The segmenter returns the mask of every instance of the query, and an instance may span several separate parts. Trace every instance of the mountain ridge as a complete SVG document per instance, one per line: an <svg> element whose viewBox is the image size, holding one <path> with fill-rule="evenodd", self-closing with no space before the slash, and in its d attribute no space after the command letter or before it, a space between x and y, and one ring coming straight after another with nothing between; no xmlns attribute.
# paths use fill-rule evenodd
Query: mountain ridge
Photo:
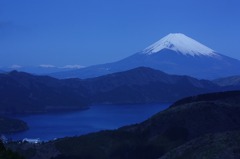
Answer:
<svg viewBox="0 0 240 159"><path fill-rule="evenodd" d="M199 80L188 76L170 75L160 71L144 67L140 67L131 70L110 74L99 77L87 79L67 79L61 80L46 76L37 76L22 72L13 71L9 73L0 74L0 109L4 112L26 113L37 112L44 112L54 110L85 109L94 104L127 104L171 102L187 96L223 90L225 89L207 80Z"/></svg>

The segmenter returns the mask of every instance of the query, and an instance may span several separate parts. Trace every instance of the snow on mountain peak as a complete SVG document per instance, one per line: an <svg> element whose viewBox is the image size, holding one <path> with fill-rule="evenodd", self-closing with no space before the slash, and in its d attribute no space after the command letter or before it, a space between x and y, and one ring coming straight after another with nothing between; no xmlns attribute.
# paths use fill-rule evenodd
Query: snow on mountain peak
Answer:
<svg viewBox="0 0 240 159"><path fill-rule="evenodd" d="M143 50L143 53L149 55L156 53L164 49L167 49L172 50L185 55L189 55L193 56L198 55L213 56L217 55L214 50L211 49L206 46L187 36L181 33L172 33L170 34L169 34L150 46Z"/></svg>

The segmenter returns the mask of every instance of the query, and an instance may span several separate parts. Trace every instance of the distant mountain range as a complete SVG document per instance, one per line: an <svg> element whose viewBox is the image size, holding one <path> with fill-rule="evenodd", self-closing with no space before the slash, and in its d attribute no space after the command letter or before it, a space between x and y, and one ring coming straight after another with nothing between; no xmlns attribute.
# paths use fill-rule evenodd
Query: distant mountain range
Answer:
<svg viewBox="0 0 240 159"><path fill-rule="evenodd" d="M213 79L240 74L240 61L224 55L220 54L198 42L185 35L180 33L170 34L148 47L142 51L135 54L119 61L111 63L96 65L88 67L75 70L56 73L50 75L57 78L88 78L95 77L121 71L124 71L138 67L145 66L143 67L148 67L163 71L170 74L186 75L201 79Z"/></svg>
<svg viewBox="0 0 240 159"><path fill-rule="evenodd" d="M211 159L221 158L236 159L240 157L240 109L240 91L226 92L207 94L190 97L177 102L165 110L156 114L147 120L141 123L120 128L116 130L108 131L103 131L77 137L70 137L59 139L36 146L29 147L23 143L10 147L26 156L27 150L34 150L30 157L28 154L28 159L76 159L82 158L101 159L174 159L200 159L204 158Z"/></svg>
<svg viewBox="0 0 240 159"><path fill-rule="evenodd" d="M170 75L160 71L144 67L140 67L131 70L83 80L77 79L69 79L61 80L46 76L37 76L22 72L12 71L14 72L0 74L0 107L1 113L32 113L71 109L84 109L93 104L132 104L141 103L172 102L181 98L202 93L226 90L226 87L221 87L207 80L199 80L188 76Z"/></svg>
<svg viewBox="0 0 240 159"><path fill-rule="evenodd" d="M34 74L39 75L45 75L57 72L67 71L71 71L76 70L82 68L83 68L83 66L77 65L67 65L62 67L58 67L53 65L42 64L44 65L34 66L26 66L14 65L6 67L1 67L0 73L3 72L10 72L14 70L16 70L20 72L25 72Z"/></svg>
<svg viewBox="0 0 240 159"><path fill-rule="evenodd" d="M213 80L214 83L219 85L222 86L229 86L240 87L240 76L229 76L231 77L227 77Z"/></svg>

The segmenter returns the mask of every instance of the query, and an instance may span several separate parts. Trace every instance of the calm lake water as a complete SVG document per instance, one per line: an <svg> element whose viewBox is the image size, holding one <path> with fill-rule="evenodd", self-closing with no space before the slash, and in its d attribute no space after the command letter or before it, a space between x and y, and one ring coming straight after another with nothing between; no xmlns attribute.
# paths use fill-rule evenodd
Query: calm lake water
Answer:
<svg viewBox="0 0 240 159"><path fill-rule="evenodd" d="M40 140L45 141L57 138L60 138L68 136L73 136L80 135L101 130L111 129L115 129L126 125L138 123L143 121L147 119L156 113L163 110L167 108L171 104L150 104L146 105L103 105L91 106L91 108L83 111L79 111L60 113L52 114L54 113L22 116L13 116L28 123L29 127L29 130L19 133L7 135L8 138L12 138L14 140L21 140L24 138L40 138Z"/></svg>

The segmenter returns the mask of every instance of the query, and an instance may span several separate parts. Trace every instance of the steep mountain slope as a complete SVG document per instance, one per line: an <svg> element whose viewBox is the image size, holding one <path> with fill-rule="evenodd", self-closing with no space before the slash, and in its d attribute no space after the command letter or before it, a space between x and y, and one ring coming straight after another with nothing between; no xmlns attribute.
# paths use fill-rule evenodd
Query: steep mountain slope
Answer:
<svg viewBox="0 0 240 159"><path fill-rule="evenodd" d="M187 75L203 79L214 79L227 76L233 75L240 74L240 61L226 56L218 53L213 50L194 40L181 33L174 34L170 34L153 44L148 47L142 51L132 55L126 58L116 62L92 66L73 71L56 73L51 75L58 78L63 78L78 77L83 78L96 77L102 75L131 69L133 68L142 66L149 67L163 71L167 73L181 75Z"/></svg>
<svg viewBox="0 0 240 159"><path fill-rule="evenodd" d="M59 139L42 145L37 148L37 152L41 152L46 146L51 146L54 151L53 156L57 159L65 159L69 158L74 159L80 158L103 159L130 159L156 159L171 151L175 152L180 150L190 155L185 158L195 158L193 156L200 154L205 157L205 152L214 153L214 155L208 154L212 158L224 153L220 151L224 146L235 151L226 151L225 158L232 158L231 155L239 156L240 154L239 150L240 146L238 142L240 134L240 115L239 117L240 109L240 91L234 91L232 92L227 92L208 94L183 99L184 102L178 102L166 110L159 113L139 124L123 127L117 130L111 131L103 131L82 136ZM181 155L174 155L177 156L172 158L185 157ZM202 143L209 143L209 144L202 147ZM46 151L46 154L50 155L51 151ZM57 151L59 155L55 156ZM198 142L201 138L202 140ZM24 145L19 146L24 147Z"/></svg>
<svg viewBox="0 0 240 159"><path fill-rule="evenodd" d="M144 54L148 54L148 55L157 53L162 50L167 49L177 52L180 54L194 56L201 56L199 55L206 56L217 56L217 54L213 52L215 52L215 51L192 39L184 35L184 34L177 33L175 34L170 34L166 36L160 40L146 48L143 52Z"/></svg>

